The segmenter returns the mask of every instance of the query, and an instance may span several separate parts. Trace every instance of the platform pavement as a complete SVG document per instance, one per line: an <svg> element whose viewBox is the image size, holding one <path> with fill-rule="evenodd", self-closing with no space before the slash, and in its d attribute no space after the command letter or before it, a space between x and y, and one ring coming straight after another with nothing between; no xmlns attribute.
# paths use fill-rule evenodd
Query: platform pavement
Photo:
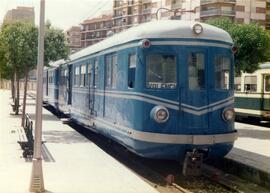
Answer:
<svg viewBox="0 0 270 193"><path fill-rule="evenodd" d="M229 172L236 173L240 176L247 179L264 186L270 188L270 128L268 127L259 126L241 123L236 122L235 127L238 131L239 137L236 141L232 150L224 159L223 166L227 168Z"/></svg>
<svg viewBox="0 0 270 193"><path fill-rule="evenodd" d="M156 193L157 191L130 170L113 158L107 154L101 149L86 139L68 126L63 124L47 110L43 109L43 135L46 142L42 149L44 158L43 164L45 189L51 193L97 193L101 192L116 193ZM21 157L22 151L17 143L18 137L16 131L19 127L20 123L20 116L10 115L11 109L9 102L10 91L0 90L0 193L24 193L28 192L32 163L26 161ZM34 114L35 100L29 98L27 101L27 111L33 118Z"/></svg>

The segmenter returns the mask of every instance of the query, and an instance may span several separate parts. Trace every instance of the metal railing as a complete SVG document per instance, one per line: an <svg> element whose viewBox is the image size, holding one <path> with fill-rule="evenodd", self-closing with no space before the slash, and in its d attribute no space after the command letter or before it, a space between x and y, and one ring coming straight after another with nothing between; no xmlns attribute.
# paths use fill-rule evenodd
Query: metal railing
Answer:
<svg viewBox="0 0 270 193"><path fill-rule="evenodd" d="M226 10L216 9L212 9L210 10L202 11L200 12L200 16L204 16L219 15L234 16L235 16L235 12L236 14L235 10Z"/></svg>
<svg viewBox="0 0 270 193"><path fill-rule="evenodd" d="M231 3L235 4L236 2L236 0L201 0L201 5L203 5L213 3Z"/></svg>

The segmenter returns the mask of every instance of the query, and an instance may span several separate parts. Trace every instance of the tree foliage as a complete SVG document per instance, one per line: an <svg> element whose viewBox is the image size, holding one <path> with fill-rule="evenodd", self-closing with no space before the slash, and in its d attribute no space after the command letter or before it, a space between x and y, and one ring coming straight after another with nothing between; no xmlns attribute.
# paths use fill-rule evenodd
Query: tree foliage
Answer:
<svg viewBox="0 0 270 193"><path fill-rule="evenodd" d="M269 35L266 30L265 30L254 23L250 24L236 24L228 19L222 18L214 19L208 21L209 24L216 26L228 32L231 36L237 49L237 52L235 56L235 69L236 73L245 72L251 73L258 69L260 63L268 61L270 58L270 39Z"/></svg>
<svg viewBox="0 0 270 193"><path fill-rule="evenodd" d="M29 23L15 22L16 23L5 24L2 28L0 32L0 73L1 77L8 79L16 80L17 89L16 94L14 100L16 108L16 114L18 113L19 103L19 79L25 76L25 83L27 83L27 79L29 71L33 69L37 66L38 46L38 28L33 25ZM50 23L46 23L45 42L45 46L44 61L45 65L48 65L50 61L54 61L62 58L67 59L68 55L68 48L66 39L63 31L52 27ZM26 97L27 87L25 87L24 99Z"/></svg>
<svg viewBox="0 0 270 193"><path fill-rule="evenodd" d="M38 42L38 28L28 23L17 22L4 25L0 33L0 72L3 77L8 78L12 75L14 70L19 70L20 77L23 77L24 75L25 68L29 68L29 70L35 68L37 64ZM50 61L54 61L62 58L66 59L68 56L68 48L66 39L63 31L55 28L51 27L51 25L46 25L45 40L45 48L44 61L45 65L48 65Z"/></svg>

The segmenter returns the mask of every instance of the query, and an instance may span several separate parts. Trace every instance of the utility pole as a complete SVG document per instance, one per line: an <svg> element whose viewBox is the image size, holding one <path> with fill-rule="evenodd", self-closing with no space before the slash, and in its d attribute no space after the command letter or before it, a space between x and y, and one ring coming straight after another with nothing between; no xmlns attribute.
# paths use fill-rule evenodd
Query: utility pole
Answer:
<svg viewBox="0 0 270 193"><path fill-rule="evenodd" d="M40 20L39 31L38 52L38 58L37 77L36 110L35 132L34 147L34 155L32 163L32 173L31 177L30 188L29 188L31 192L45 192L44 185L42 166L41 150L42 144L42 112L43 90L43 76L44 54L44 39L45 7L45 0L40 0Z"/></svg>

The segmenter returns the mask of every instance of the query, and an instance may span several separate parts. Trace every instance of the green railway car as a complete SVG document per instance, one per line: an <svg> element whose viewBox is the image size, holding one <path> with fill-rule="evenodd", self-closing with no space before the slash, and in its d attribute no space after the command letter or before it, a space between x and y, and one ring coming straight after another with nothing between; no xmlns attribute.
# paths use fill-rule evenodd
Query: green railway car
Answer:
<svg viewBox="0 0 270 193"><path fill-rule="evenodd" d="M235 82L235 109L237 118L248 117L256 118L260 120L270 120L270 62L261 64L258 70L251 74L247 73L242 73L240 77L235 77L234 84Z"/></svg>

